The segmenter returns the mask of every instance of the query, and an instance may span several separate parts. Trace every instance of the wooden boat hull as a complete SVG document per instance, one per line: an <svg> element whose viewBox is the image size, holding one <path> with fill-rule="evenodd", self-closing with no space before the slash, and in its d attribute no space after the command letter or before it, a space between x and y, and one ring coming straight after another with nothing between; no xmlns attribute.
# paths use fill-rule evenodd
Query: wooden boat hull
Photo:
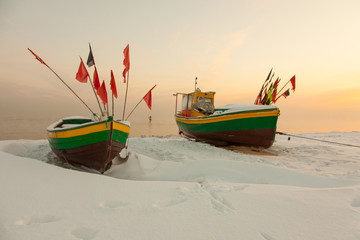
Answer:
<svg viewBox="0 0 360 240"><path fill-rule="evenodd" d="M241 145L267 148L271 147L275 139L276 129L279 112L279 108L268 109L229 113L225 114L218 114L202 117L186 117L178 115L175 116L179 131L187 137L200 141L202 141L217 145Z"/></svg>
<svg viewBox="0 0 360 240"><path fill-rule="evenodd" d="M69 119L64 119L48 127L47 131L48 139L51 148L60 160L76 165L82 165L101 172L102 173L110 167L113 158L117 156L126 145L130 128L129 124L119 121L114 121L110 116L108 120L100 121L89 121L81 122L86 118L80 119L73 118Z"/></svg>

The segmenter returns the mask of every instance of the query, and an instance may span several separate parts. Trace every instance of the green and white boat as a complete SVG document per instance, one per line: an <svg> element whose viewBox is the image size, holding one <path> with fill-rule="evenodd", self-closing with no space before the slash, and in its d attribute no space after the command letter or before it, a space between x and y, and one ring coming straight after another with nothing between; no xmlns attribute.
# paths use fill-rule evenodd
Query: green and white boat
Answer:
<svg viewBox="0 0 360 240"><path fill-rule="evenodd" d="M209 143L216 145L240 145L267 148L271 147L275 139L277 122L280 111L276 106L262 105L230 104L222 107L214 108L214 100L215 92L202 92L200 90L190 93L178 93L174 94L176 97L175 118L179 129L179 133L188 138ZM177 101L178 95L182 95L181 111L177 111Z"/></svg>
<svg viewBox="0 0 360 240"><path fill-rule="evenodd" d="M130 129L130 123L125 121L115 121L112 116L108 116L106 120L99 120L99 121L84 117L72 117L66 118L54 123L47 128L47 134L49 143L52 150L61 160L72 165L81 165L98 171L102 173L111 167L112 161L127 145L127 141ZM119 157L122 161L126 161L126 157L123 158Z"/></svg>

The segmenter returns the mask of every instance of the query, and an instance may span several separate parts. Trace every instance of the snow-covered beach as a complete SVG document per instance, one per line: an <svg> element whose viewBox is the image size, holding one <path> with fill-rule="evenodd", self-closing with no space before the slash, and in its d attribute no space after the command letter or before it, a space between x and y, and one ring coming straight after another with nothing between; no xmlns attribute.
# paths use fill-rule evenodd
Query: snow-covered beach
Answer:
<svg viewBox="0 0 360 240"><path fill-rule="evenodd" d="M0 239L14 240L23 239L81 239L85 240L100 239L176 239L263 239L267 240L294 239L360 239L360 148L340 145L299 138L277 135L275 144L263 154L246 154L187 140L177 136L155 137L134 137L129 140L129 159L125 164L115 165L103 175L58 166L46 140L12 140L0 141L0 187L1 191L0 210ZM301 136L360 146L360 132L332 132L297 134Z"/></svg>

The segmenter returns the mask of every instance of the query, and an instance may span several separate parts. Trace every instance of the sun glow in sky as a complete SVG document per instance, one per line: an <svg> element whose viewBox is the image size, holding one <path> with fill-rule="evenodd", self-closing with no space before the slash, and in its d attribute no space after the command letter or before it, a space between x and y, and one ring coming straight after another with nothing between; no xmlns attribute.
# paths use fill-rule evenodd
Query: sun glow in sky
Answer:
<svg viewBox="0 0 360 240"><path fill-rule="evenodd" d="M360 131L360 29L360 0L342 0L296 1L288 0L208 1L202 0L109 1L1 0L0 5L0 104L0 109L3 118L32 117L45 117L50 115L58 118L70 115L88 115L87 109L82 106L50 71L36 61L28 51L28 47L38 54L49 65L81 96L96 110L97 105L90 86L76 81L75 76L79 63L79 56L86 60L89 52L88 43L91 43L100 78L110 83L110 69L114 71L120 97L116 101L116 115L121 117L125 88L121 75L123 68L123 50L129 43L131 64L127 112L138 102L153 85L158 84L153 93L153 108L151 112L144 103L132 116L132 121L146 121L150 113L155 121L173 121L174 101L173 93L194 91L194 78L198 77L198 85L203 91L216 91L216 106L228 104L252 104L262 84L272 67L276 77L281 77L280 87L296 74L296 90L287 98L280 99L277 104L281 111L278 126L278 131L297 132ZM88 69L91 76L94 69Z"/></svg>

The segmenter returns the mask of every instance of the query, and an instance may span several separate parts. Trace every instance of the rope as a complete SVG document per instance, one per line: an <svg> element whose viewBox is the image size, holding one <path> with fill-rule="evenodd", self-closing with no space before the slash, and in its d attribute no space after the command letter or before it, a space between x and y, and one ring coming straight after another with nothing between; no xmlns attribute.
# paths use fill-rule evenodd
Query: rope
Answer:
<svg viewBox="0 0 360 240"><path fill-rule="evenodd" d="M344 146L355 147L360 148L360 146L356 145L354 145L343 143L336 142L324 140L313 138L301 136L293 135L294 134L289 134L281 132L276 132L276 134L289 136L294 137L306 139L317 141L324 142L328 143L341 145Z"/></svg>

